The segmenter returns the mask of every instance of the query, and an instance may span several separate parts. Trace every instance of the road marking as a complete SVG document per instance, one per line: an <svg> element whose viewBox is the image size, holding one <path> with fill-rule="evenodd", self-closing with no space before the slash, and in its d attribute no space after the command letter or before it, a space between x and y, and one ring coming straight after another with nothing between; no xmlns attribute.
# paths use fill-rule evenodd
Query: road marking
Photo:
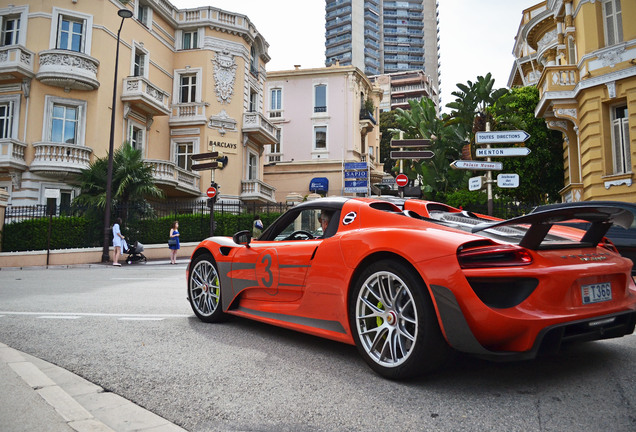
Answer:
<svg viewBox="0 0 636 432"><path fill-rule="evenodd" d="M119 321L161 321L165 319L166 318L154 317L121 317L123 318L118 318Z"/></svg>
<svg viewBox="0 0 636 432"><path fill-rule="evenodd" d="M187 314L120 314L98 313L80 313L48 312L32 312L10 311L0 311L0 316L7 315L38 316L38 317L63 318L68 317L68 319L73 319L83 317L111 317L120 319L124 318L133 319L154 319L177 318L187 318L191 316Z"/></svg>
<svg viewBox="0 0 636 432"><path fill-rule="evenodd" d="M79 319L80 317L75 315L63 316L58 316L46 315L44 316L37 316L37 319L67 319L71 320L75 319Z"/></svg>

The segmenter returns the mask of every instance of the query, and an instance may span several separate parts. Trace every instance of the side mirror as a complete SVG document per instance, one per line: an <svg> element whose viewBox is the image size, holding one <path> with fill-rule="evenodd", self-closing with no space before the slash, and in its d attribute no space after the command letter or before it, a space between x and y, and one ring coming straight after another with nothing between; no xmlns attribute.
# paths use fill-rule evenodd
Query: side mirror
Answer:
<svg viewBox="0 0 636 432"><path fill-rule="evenodd" d="M233 241L237 244L242 245L246 245L244 246L249 247L252 236L251 237L251 232L247 230L242 231L238 232L237 233L233 235Z"/></svg>

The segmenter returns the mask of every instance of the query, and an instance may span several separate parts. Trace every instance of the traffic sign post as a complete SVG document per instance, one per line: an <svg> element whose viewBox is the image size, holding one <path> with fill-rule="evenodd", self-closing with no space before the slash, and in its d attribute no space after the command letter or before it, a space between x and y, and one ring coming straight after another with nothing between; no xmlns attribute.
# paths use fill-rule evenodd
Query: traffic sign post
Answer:
<svg viewBox="0 0 636 432"><path fill-rule="evenodd" d="M408 177L404 174L400 174L395 178L395 182L399 187L403 187L407 185L409 180L408 181Z"/></svg>
<svg viewBox="0 0 636 432"><path fill-rule="evenodd" d="M456 160L449 165L454 169L477 170L488 170L486 171L495 170L502 170L503 166L501 162L485 162L462 160Z"/></svg>
<svg viewBox="0 0 636 432"><path fill-rule="evenodd" d="M475 144L497 144L520 143L525 142L530 136L527 132L520 130L514 131L496 131L476 132L475 137Z"/></svg>
<svg viewBox="0 0 636 432"><path fill-rule="evenodd" d="M530 154L531 150L526 147L514 147L510 148L482 148L476 149L476 157L511 157L526 156Z"/></svg>
<svg viewBox="0 0 636 432"><path fill-rule="evenodd" d="M390 151L390 158L395 160L404 159L410 159L417 160L426 159L430 159L434 157L434 152L427 150L417 150L413 151Z"/></svg>
<svg viewBox="0 0 636 432"><path fill-rule="evenodd" d="M405 139L393 140L393 138L390 142L390 147L393 148L424 148L430 147L430 140L426 139Z"/></svg>

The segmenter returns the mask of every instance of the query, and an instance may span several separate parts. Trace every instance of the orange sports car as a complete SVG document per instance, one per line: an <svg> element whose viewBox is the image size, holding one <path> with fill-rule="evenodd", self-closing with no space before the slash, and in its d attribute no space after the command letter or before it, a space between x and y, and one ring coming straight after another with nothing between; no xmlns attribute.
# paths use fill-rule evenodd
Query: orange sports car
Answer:
<svg viewBox="0 0 636 432"><path fill-rule="evenodd" d="M506 220L501 220L456 209L440 203L417 200L349 198L323 198L295 206L280 217L255 240L246 230L232 237L212 237L202 241L194 251L187 271L188 299L195 314L204 322L220 322L232 314L355 345L369 366L384 377L396 379L420 375L440 366L452 349L492 359L528 359L547 352L556 352L564 343L620 337L633 333L636 321L636 286L630 274L632 262L620 256L604 235L612 224L629 227L633 214L612 206L565 207ZM556 224L570 218L592 222L586 232Z"/></svg>

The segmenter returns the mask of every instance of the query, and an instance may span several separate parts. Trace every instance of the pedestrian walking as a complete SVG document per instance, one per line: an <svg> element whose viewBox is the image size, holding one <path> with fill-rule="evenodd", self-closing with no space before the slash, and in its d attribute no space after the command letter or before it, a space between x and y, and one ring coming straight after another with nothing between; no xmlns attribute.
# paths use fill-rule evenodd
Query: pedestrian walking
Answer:
<svg viewBox="0 0 636 432"><path fill-rule="evenodd" d="M122 218L117 218L115 223L112 228L113 236L114 255L113 262L113 266L122 266L118 261L121 254L123 252L127 249L126 245L125 238L121 233Z"/></svg>
<svg viewBox="0 0 636 432"><path fill-rule="evenodd" d="M178 230L179 226L178 221L174 221L171 227L169 236L168 245L170 252L170 264L176 264L177 253L180 248L180 234Z"/></svg>

